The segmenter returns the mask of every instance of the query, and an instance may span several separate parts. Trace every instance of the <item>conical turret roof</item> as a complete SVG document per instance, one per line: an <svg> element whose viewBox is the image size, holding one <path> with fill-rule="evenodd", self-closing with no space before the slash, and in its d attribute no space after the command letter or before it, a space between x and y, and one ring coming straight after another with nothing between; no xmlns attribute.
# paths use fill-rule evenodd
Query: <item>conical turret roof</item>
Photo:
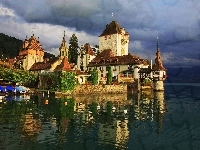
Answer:
<svg viewBox="0 0 200 150"><path fill-rule="evenodd" d="M115 21L113 21L109 24L107 24L105 29L100 36L110 35L113 34L118 34L116 33L120 34L121 32L121 28L119 24Z"/></svg>

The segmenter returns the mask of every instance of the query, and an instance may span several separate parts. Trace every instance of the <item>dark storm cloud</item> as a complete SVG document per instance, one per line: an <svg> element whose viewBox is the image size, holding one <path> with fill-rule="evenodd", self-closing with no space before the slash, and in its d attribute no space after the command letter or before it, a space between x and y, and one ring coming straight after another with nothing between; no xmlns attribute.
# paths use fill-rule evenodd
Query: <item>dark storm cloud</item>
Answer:
<svg viewBox="0 0 200 150"><path fill-rule="evenodd" d="M134 52L151 59L155 57L156 41L157 37L159 37L159 46L165 57L164 61L169 63L173 62L190 61L194 62L199 60L200 36L200 2L196 0L183 1L179 0L158 0L154 1L152 0L148 1L134 0L109 0L111 1L103 0L61 0L57 1L53 0L36 0L28 1L20 0L16 1L10 0L5 0L0 2L4 6L14 11L15 15L21 18L17 20L19 23L24 21L28 23L42 23L52 25L60 25L64 27L69 27L74 30L86 33L88 35L92 35L98 39L98 37L104 29L106 25L114 19L130 33L130 52ZM52 31L51 27L48 25L48 30ZM3 22L5 15L1 19ZM112 12L114 15L112 18ZM92 42L91 40L86 42ZM55 47L55 44L51 46ZM20 27L18 27L19 31Z"/></svg>
<svg viewBox="0 0 200 150"><path fill-rule="evenodd" d="M108 20L111 20L111 14L116 11L119 11L121 6L119 5L117 1L113 0L109 1L99 0L92 1L94 0L84 0L86 1L79 0L73 1L75 0L62 0L58 1L52 0L41 0L28 1L20 0L16 1L8 0L9 1L4 1L4 5L14 10L16 14L22 17L26 21L30 23L47 23L57 25L63 25L63 26L76 28L77 31L85 31L91 34L102 31L102 28L104 28L105 24L109 23Z"/></svg>

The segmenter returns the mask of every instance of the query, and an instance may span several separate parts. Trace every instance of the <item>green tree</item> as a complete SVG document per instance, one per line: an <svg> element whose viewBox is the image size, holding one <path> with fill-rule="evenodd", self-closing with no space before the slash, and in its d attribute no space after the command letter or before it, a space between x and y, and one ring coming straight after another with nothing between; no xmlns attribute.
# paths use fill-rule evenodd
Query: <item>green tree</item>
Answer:
<svg viewBox="0 0 200 150"><path fill-rule="evenodd" d="M16 83L19 83L25 85L30 85L28 84L32 83L36 81L36 76L32 73L28 71L16 69L12 69L0 67L0 78L6 80Z"/></svg>
<svg viewBox="0 0 200 150"><path fill-rule="evenodd" d="M95 66L92 72L91 71L91 76L93 85L97 85L98 83L98 72L96 67Z"/></svg>
<svg viewBox="0 0 200 150"><path fill-rule="evenodd" d="M78 40L75 34L74 33L70 39L69 44L69 49L68 58L70 63L74 63L77 64L78 54L79 47L78 44Z"/></svg>
<svg viewBox="0 0 200 150"><path fill-rule="evenodd" d="M108 84L111 84L112 80L112 73L111 66L108 66L107 70L108 68L107 81L106 83Z"/></svg>
<svg viewBox="0 0 200 150"><path fill-rule="evenodd" d="M75 77L75 73L73 72L62 72L60 76L60 87L61 91L65 92L69 90L70 91L74 90L74 89L77 84L76 78Z"/></svg>

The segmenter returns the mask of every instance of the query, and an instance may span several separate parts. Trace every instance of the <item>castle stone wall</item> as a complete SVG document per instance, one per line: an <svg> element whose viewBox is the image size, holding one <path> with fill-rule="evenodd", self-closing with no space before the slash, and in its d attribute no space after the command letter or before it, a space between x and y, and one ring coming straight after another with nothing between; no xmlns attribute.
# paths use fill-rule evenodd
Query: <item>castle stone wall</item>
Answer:
<svg viewBox="0 0 200 150"><path fill-rule="evenodd" d="M78 86L74 89L73 94L97 94L102 93L100 94L109 93L127 93L127 85L80 85Z"/></svg>

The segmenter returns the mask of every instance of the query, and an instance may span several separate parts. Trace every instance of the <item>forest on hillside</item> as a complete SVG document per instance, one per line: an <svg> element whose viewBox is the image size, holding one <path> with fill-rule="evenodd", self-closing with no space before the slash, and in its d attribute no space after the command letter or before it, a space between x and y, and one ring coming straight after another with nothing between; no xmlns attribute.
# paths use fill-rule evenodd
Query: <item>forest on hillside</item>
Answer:
<svg viewBox="0 0 200 150"><path fill-rule="evenodd" d="M3 57L1 56L5 57L12 58L16 57L19 53L20 48L21 49L23 41L15 38L16 37L11 37L2 33L0 33L0 56Z"/></svg>
<svg viewBox="0 0 200 150"><path fill-rule="evenodd" d="M18 56L19 52L22 47L23 41L18 39L14 37L9 36L2 33L0 33L0 56L1 60L3 56L3 58L13 58L17 56ZM47 58L51 58L50 57L54 58L56 57L52 54L45 52L45 56L43 57Z"/></svg>

